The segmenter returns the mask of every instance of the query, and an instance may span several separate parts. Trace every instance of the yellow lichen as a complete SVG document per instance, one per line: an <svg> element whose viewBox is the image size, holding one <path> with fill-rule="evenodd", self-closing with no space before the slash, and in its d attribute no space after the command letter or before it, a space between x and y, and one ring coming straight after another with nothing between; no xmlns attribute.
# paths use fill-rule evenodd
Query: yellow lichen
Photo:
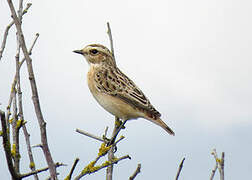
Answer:
<svg viewBox="0 0 252 180"><path fill-rule="evenodd" d="M70 180L70 176L69 175L63 180Z"/></svg>
<svg viewBox="0 0 252 180"><path fill-rule="evenodd" d="M115 155L112 159L112 161L117 161L118 159Z"/></svg>
<svg viewBox="0 0 252 180"><path fill-rule="evenodd" d="M11 118L10 120L9 118L9 123L12 123L13 122L13 118Z"/></svg>
<svg viewBox="0 0 252 180"><path fill-rule="evenodd" d="M22 125L23 124L21 119L18 120L16 125L17 129L21 127Z"/></svg>
<svg viewBox="0 0 252 180"><path fill-rule="evenodd" d="M107 147L105 143L102 143L100 149L99 147L99 151L98 156L104 156L106 153L107 155L107 153L111 147L113 145L111 145Z"/></svg>
<svg viewBox="0 0 252 180"><path fill-rule="evenodd" d="M30 162L29 166L31 170L32 169L35 167L35 163L34 162Z"/></svg>
<svg viewBox="0 0 252 180"><path fill-rule="evenodd" d="M105 161L104 164L103 162L101 166L107 166L111 164L111 162L109 161Z"/></svg>
<svg viewBox="0 0 252 180"><path fill-rule="evenodd" d="M12 146L11 153L14 158L16 155L16 144L13 144Z"/></svg>
<svg viewBox="0 0 252 180"><path fill-rule="evenodd" d="M3 134L2 130L1 132L0 130L0 136L4 135Z"/></svg>
<svg viewBox="0 0 252 180"><path fill-rule="evenodd" d="M116 120L115 123L116 126L119 127L121 126L122 122L120 120Z"/></svg>
<svg viewBox="0 0 252 180"><path fill-rule="evenodd" d="M215 160L219 163L223 162L222 161L222 160L218 158Z"/></svg>
<svg viewBox="0 0 252 180"><path fill-rule="evenodd" d="M97 162L93 161L91 162L82 170L82 174L89 174L94 171L93 168L94 168L94 164Z"/></svg>

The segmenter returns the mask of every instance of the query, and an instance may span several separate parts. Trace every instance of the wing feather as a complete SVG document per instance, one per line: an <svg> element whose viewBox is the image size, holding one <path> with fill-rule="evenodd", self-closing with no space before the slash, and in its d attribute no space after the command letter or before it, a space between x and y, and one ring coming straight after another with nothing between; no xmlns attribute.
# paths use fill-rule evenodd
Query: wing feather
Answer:
<svg viewBox="0 0 252 180"><path fill-rule="evenodd" d="M150 102L144 94L135 84L132 80L131 80L123 73L117 68L116 69L108 67L109 68L104 68L100 70L95 74L95 78L97 89L101 92L120 98L120 99L133 107L143 111L151 118L158 119L161 115L151 104Z"/></svg>

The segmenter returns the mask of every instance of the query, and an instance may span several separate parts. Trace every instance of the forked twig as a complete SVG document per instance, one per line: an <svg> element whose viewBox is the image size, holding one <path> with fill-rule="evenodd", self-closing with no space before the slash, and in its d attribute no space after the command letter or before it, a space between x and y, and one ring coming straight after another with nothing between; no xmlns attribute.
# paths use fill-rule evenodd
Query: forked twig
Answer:
<svg viewBox="0 0 252 180"><path fill-rule="evenodd" d="M224 160L225 154L226 153L222 152L221 159L219 159L217 154L216 149L213 149L212 153L210 153L214 156L216 163L215 167L212 171L210 178L210 180L213 180L216 170L218 169L220 174L220 180L224 180Z"/></svg>
<svg viewBox="0 0 252 180"><path fill-rule="evenodd" d="M1 60L3 52L4 52L5 47L6 43L9 30L12 26L14 24L14 20L13 19L9 25L8 24L5 30L3 39L0 50L0 60ZM31 3L27 3L27 5L25 9L23 11L22 16L27 13L29 8L30 8L32 4Z"/></svg>

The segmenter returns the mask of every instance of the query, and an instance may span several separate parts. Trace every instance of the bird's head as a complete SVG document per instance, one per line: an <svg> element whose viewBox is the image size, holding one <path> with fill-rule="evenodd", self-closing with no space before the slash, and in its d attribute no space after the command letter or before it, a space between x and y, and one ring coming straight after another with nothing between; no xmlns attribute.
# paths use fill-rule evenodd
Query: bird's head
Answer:
<svg viewBox="0 0 252 180"><path fill-rule="evenodd" d="M74 50L73 52L83 55L85 57L89 64L96 64L100 65L104 64L112 66L115 66L115 62L113 57L112 54L109 49L102 45L98 44L90 44L92 45L87 45L87 46L80 50Z"/></svg>

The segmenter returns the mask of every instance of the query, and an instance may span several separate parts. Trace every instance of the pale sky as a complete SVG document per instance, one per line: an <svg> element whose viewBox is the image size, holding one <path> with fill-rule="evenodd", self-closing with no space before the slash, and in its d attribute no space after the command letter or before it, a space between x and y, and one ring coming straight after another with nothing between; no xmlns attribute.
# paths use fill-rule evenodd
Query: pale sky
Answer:
<svg viewBox="0 0 252 180"><path fill-rule="evenodd" d="M102 135L106 126L112 130L114 117L99 106L90 93L86 81L86 74L89 68L84 58L71 52L76 49L80 49L91 43L99 43L109 47L106 22L109 21L112 29L116 60L120 69L132 79L145 94L158 111L162 114L162 118L176 133L175 137L170 136L158 126L142 119L127 122L126 129L120 133L126 137L118 146L117 156L130 155L133 160L125 160L120 162L115 166L114 179L128 179L136 168L138 163L142 164L141 172L136 179L140 180L153 179L174 179L181 159L186 158L180 179L193 180L209 179L211 171L215 164L211 152L214 147L220 154L223 150L226 154L225 175L227 180L246 179L251 178L252 160L250 155L252 151L251 139L252 135L252 94L251 72L252 64L252 26L251 22L252 14L251 10L252 2L248 0L200 0L182 1L158 0L154 1L134 0L117 1L113 0L102 1L94 0L58 1L42 0L44 1L31 1L33 5L23 19L23 28L28 48L37 33L41 34L32 54L33 63L42 109L47 126L50 149L55 162L63 162L69 166L59 168L59 178L63 179L68 173L75 158L80 158L75 175L86 165L95 158L100 144L94 140L76 133L74 129L79 128L97 135ZM1 79L0 92L0 109L5 110L8 102L11 83L13 79L15 70L15 53L16 47L14 26L9 32L8 41L0 65L0 75ZM24 114L33 145L40 143L39 129L32 105L30 87L25 64L22 70L22 86L24 102ZM0 1L0 42L2 42L4 30L11 20L9 8L6 1ZM2 179L10 179L3 151L0 147L0 173ZM33 151L37 168L41 168L46 166L42 151L36 147ZM22 172L27 172L28 168L26 149L23 134L21 138L22 152ZM104 179L106 170L102 170L98 173L85 177L91 180ZM42 173L40 177L45 178L47 173Z"/></svg>

